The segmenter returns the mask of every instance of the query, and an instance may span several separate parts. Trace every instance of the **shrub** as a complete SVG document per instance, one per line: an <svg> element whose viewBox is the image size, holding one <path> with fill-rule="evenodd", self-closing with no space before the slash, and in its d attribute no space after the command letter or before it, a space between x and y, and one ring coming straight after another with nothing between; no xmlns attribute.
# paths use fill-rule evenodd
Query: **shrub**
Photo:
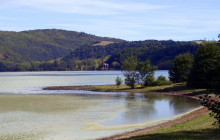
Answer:
<svg viewBox="0 0 220 140"><path fill-rule="evenodd" d="M117 86L119 87L123 82L122 78L118 77L116 77L115 81Z"/></svg>
<svg viewBox="0 0 220 140"><path fill-rule="evenodd" d="M201 97L200 95L200 101L201 105L206 107L213 112L210 113L210 116L215 118L216 120L214 124L217 124L220 128L220 102L218 101L216 100L218 99L214 100L210 97L212 96L205 95L205 97ZM216 98L220 98L220 94L219 96Z"/></svg>
<svg viewBox="0 0 220 140"><path fill-rule="evenodd" d="M150 86L154 86L155 82L155 79L154 74L150 74L152 75L149 75L146 77L144 85L145 87Z"/></svg>
<svg viewBox="0 0 220 140"><path fill-rule="evenodd" d="M154 83L155 86L170 85L172 83L166 79L166 77L161 75L161 77L160 75Z"/></svg>

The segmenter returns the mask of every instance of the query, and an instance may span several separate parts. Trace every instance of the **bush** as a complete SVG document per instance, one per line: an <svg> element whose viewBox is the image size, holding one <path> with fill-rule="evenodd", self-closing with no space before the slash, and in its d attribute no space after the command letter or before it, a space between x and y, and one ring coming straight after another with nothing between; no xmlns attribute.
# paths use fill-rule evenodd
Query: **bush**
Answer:
<svg viewBox="0 0 220 140"><path fill-rule="evenodd" d="M150 86L154 86L155 83L155 79L154 74L152 74L146 77L144 85L145 87Z"/></svg>
<svg viewBox="0 0 220 140"><path fill-rule="evenodd" d="M173 82L168 81L165 76L161 76L163 75L159 76L155 82L154 81L154 86L160 86L165 85L169 85Z"/></svg>
<svg viewBox="0 0 220 140"><path fill-rule="evenodd" d="M201 105L206 107L213 112L210 113L210 116L215 118L216 120L214 124L217 124L220 128L220 102L218 101L216 100L218 99L214 100L210 97L212 96L205 95L205 97L201 97L200 95L200 99ZM220 98L220 96L219 96L216 98Z"/></svg>
<svg viewBox="0 0 220 140"><path fill-rule="evenodd" d="M118 77L115 79L115 81L117 86L119 87L123 82L122 78Z"/></svg>

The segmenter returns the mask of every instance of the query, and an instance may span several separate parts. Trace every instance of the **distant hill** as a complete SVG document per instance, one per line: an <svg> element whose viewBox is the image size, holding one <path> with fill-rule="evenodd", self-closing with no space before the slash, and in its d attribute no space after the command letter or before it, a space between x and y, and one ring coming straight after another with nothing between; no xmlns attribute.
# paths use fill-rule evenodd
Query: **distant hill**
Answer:
<svg viewBox="0 0 220 140"><path fill-rule="evenodd" d="M0 31L0 71L30 71L53 70L98 70L102 69L102 63L109 63L109 69L120 69L123 62L130 56L136 56L141 61L150 60L153 65L158 66L159 69L168 69L174 57L182 53L191 52L193 55L201 44L193 41L186 41L184 42L168 40L164 41L151 40L139 41L133 41L131 42L119 39L104 37L100 37L80 32L69 31L53 29L46 29L44 30L37 30L18 32L14 32Z"/></svg>
<svg viewBox="0 0 220 140"><path fill-rule="evenodd" d="M166 41L150 40L147 40L143 41L123 42L111 44L104 46L85 46L82 48L78 48L73 51L68 55L61 60L66 61L82 60L91 59L105 59L106 55L108 58L105 62L109 64L110 68L117 69L121 69L121 66L123 62L124 61L130 56L136 56L139 60L140 61L145 61L149 59L153 65L158 66L159 69L168 69L171 64L171 62L175 57L176 56L183 53L189 52L194 55L197 49L200 44L195 43L197 42L185 41L181 41L183 42L177 41L168 40Z"/></svg>
<svg viewBox="0 0 220 140"><path fill-rule="evenodd" d="M69 52L74 50L85 45L91 45L99 43L104 41L105 42L122 42L123 40L105 37L100 37L93 35L88 34L81 32L67 31L63 30L51 29L46 29L44 30L35 30L19 32L14 32L0 31L0 59L5 59L5 56L7 56L7 59L14 62L37 61L44 61L51 60L63 57L69 53Z"/></svg>

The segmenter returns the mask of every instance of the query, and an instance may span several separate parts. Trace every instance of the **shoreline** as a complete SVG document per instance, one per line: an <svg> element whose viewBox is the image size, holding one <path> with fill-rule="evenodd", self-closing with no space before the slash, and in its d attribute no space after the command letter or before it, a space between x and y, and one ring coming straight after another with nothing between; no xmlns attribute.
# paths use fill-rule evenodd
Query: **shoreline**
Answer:
<svg viewBox="0 0 220 140"><path fill-rule="evenodd" d="M177 124L180 124L185 122L190 121L208 113L209 113L209 110L208 109L204 107L200 107L200 108L194 110L173 119L162 123L151 126L145 128L137 129L133 131L129 131L121 134L117 134L112 136L100 138L96 140L114 140L131 138L137 136L145 135L150 134L158 130L159 130L173 126ZM126 88L122 89L116 88L118 89L111 88L114 85L104 85L102 86L67 86L47 87L43 89L45 90L82 90L93 91L112 92L128 92L132 93L137 92L136 91L135 89L134 92L132 92L132 90ZM203 93L199 94L197 92L197 94L192 91L173 91L163 92L163 90L170 87L171 86L167 86L164 88L162 87L159 91L149 90L149 92L142 92L142 91L139 93L148 94L167 95L177 96L181 96L191 98L197 100L199 99L199 96L204 95ZM110 86L110 88L111 89L102 89L103 87L107 87L105 86Z"/></svg>
<svg viewBox="0 0 220 140"><path fill-rule="evenodd" d="M170 127L171 126L173 126L177 124L184 123L184 122L192 120L198 118L199 116L207 114L209 112L207 108L202 107L185 114L183 116L175 118L175 119L155 125L140 129L136 129L136 130L123 133L114 135L112 136L96 139L99 140L115 140L131 138L137 136L145 135L150 134L158 130Z"/></svg>

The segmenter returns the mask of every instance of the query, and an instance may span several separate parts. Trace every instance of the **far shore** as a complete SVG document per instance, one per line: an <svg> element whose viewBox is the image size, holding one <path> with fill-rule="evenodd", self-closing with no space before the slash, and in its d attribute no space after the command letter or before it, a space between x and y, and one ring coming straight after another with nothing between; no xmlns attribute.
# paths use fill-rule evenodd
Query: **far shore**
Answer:
<svg viewBox="0 0 220 140"><path fill-rule="evenodd" d="M204 89L191 89L186 87L185 83L177 83L179 84L174 84L170 85L142 88L138 86L134 89L132 89L124 85L122 85L118 87L114 85L110 85L90 86L61 86L47 87L43 89L46 90L83 90L89 91L110 92L125 92L136 93L151 94L155 94L179 96L183 96L191 98L198 100L200 96L204 96L205 95L207 91ZM142 129L136 130L131 132L127 132L122 134L116 135L110 137L102 138L99 140L104 140L109 139L113 140L118 139L125 139L142 136L142 135L146 135L156 132L156 131L165 129L179 124L183 124L183 123L192 121L200 117L208 114L209 112L207 108L202 107L180 117L170 121L153 126Z"/></svg>

